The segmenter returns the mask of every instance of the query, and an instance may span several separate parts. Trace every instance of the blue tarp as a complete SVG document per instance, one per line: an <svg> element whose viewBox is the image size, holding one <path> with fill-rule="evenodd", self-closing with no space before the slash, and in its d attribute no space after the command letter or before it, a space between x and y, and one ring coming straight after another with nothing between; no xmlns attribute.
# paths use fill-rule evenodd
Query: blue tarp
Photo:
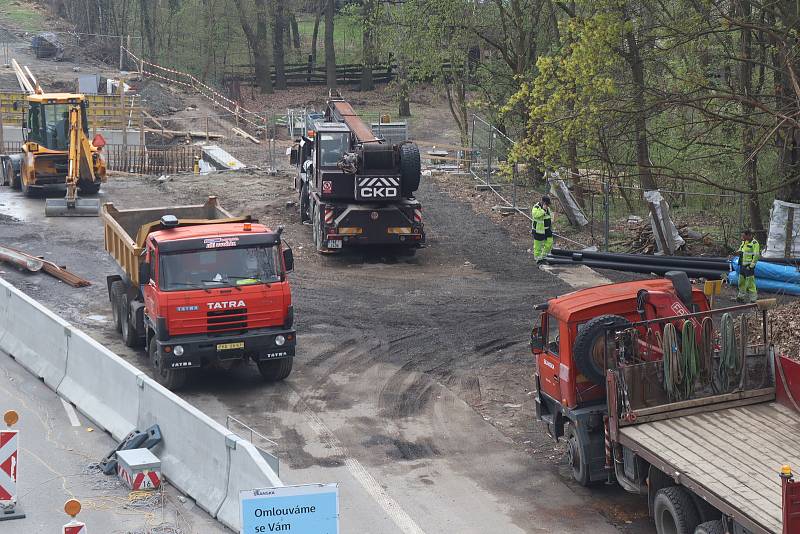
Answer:
<svg viewBox="0 0 800 534"><path fill-rule="evenodd" d="M794 266L775 263L771 263L764 261L758 261L755 270L755 275L758 283L762 280L770 280L795 284L800 284L800 269ZM738 257L734 257L731 262L731 269L738 272Z"/></svg>
<svg viewBox="0 0 800 534"><path fill-rule="evenodd" d="M791 283L757 277L756 278L756 286L758 292L765 292L800 296L800 284ZM728 276L728 283L734 287L738 286L738 272L731 272ZM758 263L756 271L758 272Z"/></svg>

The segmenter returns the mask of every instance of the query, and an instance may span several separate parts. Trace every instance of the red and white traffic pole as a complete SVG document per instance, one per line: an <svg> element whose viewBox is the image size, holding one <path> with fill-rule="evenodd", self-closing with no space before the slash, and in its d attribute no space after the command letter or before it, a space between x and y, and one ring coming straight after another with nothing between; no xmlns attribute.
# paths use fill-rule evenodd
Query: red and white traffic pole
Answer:
<svg viewBox="0 0 800 534"><path fill-rule="evenodd" d="M65 503L64 508L65 512L72 518L69 522L62 527L62 534L87 534L87 529L84 523L76 520L75 518L81 509L81 505L79 501L75 499L70 499Z"/></svg>
<svg viewBox="0 0 800 534"><path fill-rule="evenodd" d="M17 508L17 485L18 463L18 431L10 428L19 421L19 416L13 409L4 413L4 421L8 428L0 431L0 512L3 520L24 518L25 514Z"/></svg>

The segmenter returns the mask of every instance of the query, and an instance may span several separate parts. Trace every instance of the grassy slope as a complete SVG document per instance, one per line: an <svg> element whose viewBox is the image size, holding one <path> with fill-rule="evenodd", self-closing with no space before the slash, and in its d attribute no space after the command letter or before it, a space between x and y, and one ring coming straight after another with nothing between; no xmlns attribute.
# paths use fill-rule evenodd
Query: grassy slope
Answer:
<svg viewBox="0 0 800 534"><path fill-rule="evenodd" d="M31 2L24 0L0 0L0 18L9 28L32 32L43 30L44 26L44 21L41 16L41 14Z"/></svg>

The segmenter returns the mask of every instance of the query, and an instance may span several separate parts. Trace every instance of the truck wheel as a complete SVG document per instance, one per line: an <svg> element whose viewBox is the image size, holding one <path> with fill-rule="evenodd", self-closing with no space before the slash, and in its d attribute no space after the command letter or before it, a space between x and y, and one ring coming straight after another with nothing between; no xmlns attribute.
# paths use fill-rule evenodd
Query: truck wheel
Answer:
<svg viewBox="0 0 800 534"><path fill-rule="evenodd" d="M617 327L627 327L631 323L624 318L616 315L602 315L590 320L581 327L576 338L573 349L573 357L579 371L590 381L598 385L604 385L605 381L604 340L605 325L609 323Z"/></svg>
<svg viewBox="0 0 800 534"><path fill-rule="evenodd" d="M269 360L256 363L260 373L265 380L271 382L280 381L288 377L291 372L293 365L293 357L289 357L278 360Z"/></svg>
<svg viewBox="0 0 800 534"><path fill-rule="evenodd" d="M119 302L119 309L118 313L120 321L121 331L124 344L128 347L132 348L137 346L139 341L139 337L137 332L135 326L131 324L129 309L129 298L127 293L123 292L120 297Z"/></svg>
<svg viewBox="0 0 800 534"><path fill-rule="evenodd" d="M308 186L308 182L303 182L300 193L300 208L301 222L307 222L311 219L309 207L310 204L309 199Z"/></svg>
<svg viewBox="0 0 800 534"><path fill-rule="evenodd" d="M703 523L697 526L694 531L694 534L725 534L725 529L721 520L715 520Z"/></svg>
<svg viewBox="0 0 800 534"><path fill-rule="evenodd" d="M420 155L419 148L414 143L405 143L400 146L400 163L401 185L402 195L408 198L412 197L414 192L419 188L421 175Z"/></svg>
<svg viewBox="0 0 800 534"><path fill-rule="evenodd" d="M156 340L152 339L149 346L149 359L154 372L156 381L169 390L176 390L183 386L186 380L186 370L167 369L162 365L162 361L158 354Z"/></svg>
<svg viewBox="0 0 800 534"><path fill-rule="evenodd" d="M654 516L657 534L694 534L699 522L698 513L690 494L684 487L677 486L660 489L654 500Z"/></svg>
<svg viewBox="0 0 800 534"><path fill-rule="evenodd" d="M114 327L117 332L122 332L122 325L120 311L120 303L122 294L124 291L124 286L123 282L118 280L112 283L110 287L110 299L112 312L112 316Z"/></svg>
<svg viewBox="0 0 800 534"><path fill-rule="evenodd" d="M574 423L570 422L567 433L567 444L568 446L567 455L571 468L573 477L581 486L588 486L590 483L588 463L586 457L586 448Z"/></svg>

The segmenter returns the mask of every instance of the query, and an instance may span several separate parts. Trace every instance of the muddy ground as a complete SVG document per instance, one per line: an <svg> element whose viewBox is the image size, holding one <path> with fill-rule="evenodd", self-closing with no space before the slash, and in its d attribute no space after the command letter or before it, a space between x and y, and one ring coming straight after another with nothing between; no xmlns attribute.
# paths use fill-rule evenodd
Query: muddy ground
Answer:
<svg viewBox="0 0 800 534"><path fill-rule="evenodd" d="M342 465L343 459L313 452L309 436L299 429L289 415L303 410L343 419L337 436L369 463L416 463L459 456L466 443L453 443L445 402L462 402L477 414L469 447L480 446L483 425L490 424L527 464L519 467L534 476L548 472L572 486L562 460L562 452L534 420L532 394L533 361L527 345L534 304L572 289L554 276L535 268L524 246L515 245L507 231L428 180L424 182L418 195L424 206L428 244L413 257L399 257L390 250L346 252L334 257L312 253L310 228L300 224L289 174L239 172L204 176L178 175L165 180L128 176L112 177L101 196L121 207L164 205L203 201L210 194L219 195L222 205L237 213L250 213L271 225L283 224L296 256L296 270L292 277L299 341L295 370L285 384L264 385L253 366L225 373L197 372L181 395L220 420L232 414L281 444L277 454L291 469ZM7 269L3 276L138 366L147 369L144 353L125 348L111 325L104 278L117 269L102 247L102 228L98 219L42 219L42 200L26 200L4 188L0 193L0 211L6 215L0 231L0 242L51 258L92 281L92 287L76 290L43 275L28 275ZM591 492L573 486L573 490L622 529L647 529L646 504L614 487ZM518 500L520 488L506 487L498 479L496 490ZM411 422L421 418L437 432L422 432ZM525 529L531 518L521 509L515 523Z"/></svg>

